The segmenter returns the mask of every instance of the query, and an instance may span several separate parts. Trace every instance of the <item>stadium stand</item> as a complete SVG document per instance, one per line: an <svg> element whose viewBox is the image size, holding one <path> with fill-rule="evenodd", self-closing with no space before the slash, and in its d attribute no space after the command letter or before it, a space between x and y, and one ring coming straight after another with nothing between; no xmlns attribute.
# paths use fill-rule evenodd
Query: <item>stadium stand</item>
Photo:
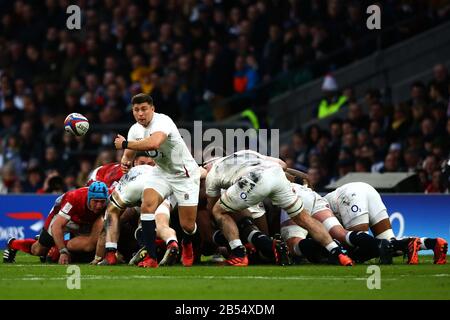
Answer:
<svg viewBox="0 0 450 320"><path fill-rule="evenodd" d="M385 48L445 22L450 14L450 8L445 1L379 1L383 8L383 27L390 32L368 34L363 28L368 1L309 0L299 1L205 0L201 1L159 0L140 1L122 0L104 0L78 1L82 11L83 26L80 32L66 29L66 0L28 1L0 1L0 192L35 192L45 189L44 182L58 174L64 177L65 190L80 186L89 171L98 165L116 160L111 148L113 135L132 121L129 103L131 96L139 92L151 93L159 112L165 113L181 123L195 120L220 121L240 111L253 109L259 118L258 126L267 127L264 108L270 98L364 57L379 48ZM318 190L350 171L365 172L417 171L425 192L444 192L440 163L448 157L450 128L449 81L447 65L437 64L433 70L434 79L428 83L419 82L411 84L411 99L394 105L386 104L378 89L368 90L364 97L349 97L344 112L349 112L341 119L333 117L327 130L314 125L293 135L291 144L281 148L281 156L295 167L309 171ZM83 140L63 133L63 120L69 112L82 112L99 130L92 130Z"/></svg>

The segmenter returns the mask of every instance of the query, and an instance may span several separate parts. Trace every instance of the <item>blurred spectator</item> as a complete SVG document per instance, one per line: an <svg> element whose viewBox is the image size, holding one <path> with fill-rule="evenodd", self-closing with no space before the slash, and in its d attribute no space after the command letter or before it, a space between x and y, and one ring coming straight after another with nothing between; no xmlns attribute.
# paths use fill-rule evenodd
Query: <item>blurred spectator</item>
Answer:
<svg viewBox="0 0 450 320"><path fill-rule="evenodd" d="M2 168L1 172L3 185L5 186L8 191L10 194L15 184L18 183L20 184L20 181L13 163L11 162L7 162Z"/></svg>
<svg viewBox="0 0 450 320"><path fill-rule="evenodd" d="M436 156L432 155L428 155L425 159L423 163L423 169L424 169L428 179L429 180L432 178L433 172L439 169L439 164L437 159Z"/></svg>
<svg viewBox="0 0 450 320"><path fill-rule="evenodd" d="M386 156L384 160L375 170L375 172L383 173L388 172L395 172L399 171L399 160L395 154L396 153L390 152L386 155Z"/></svg>
<svg viewBox="0 0 450 320"><path fill-rule="evenodd" d="M67 191L76 189L83 186L86 181L83 182L83 184L77 184L77 178L75 172L71 171L70 171L65 174L64 179L65 190Z"/></svg>
<svg viewBox="0 0 450 320"><path fill-rule="evenodd" d="M403 160L405 164L405 171L410 172L414 172L419 168L420 160L420 154L416 149L412 148L408 148L405 152L404 155Z"/></svg>
<svg viewBox="0 0 450 320"><path fill-rule="evenodd" d="M89 175L93 169L91 161L88 159L82 159L80 162L80 170L77 176L76 181L76 185L81 186L85 185L85 184L88 180ZM111 162L113 161L109 161L107 163ZM98 166L94 167L97 168Z"/></svg>
<svg viewBox="0 0 450 320"><path fill-rule="evenodd" d="M370 172L371 168L371 163L369 159L364 157L360 158L357 158L355 162L355 172Z"/></svg>
<svg viewBox="0 0 450 320"><path fill-rule="evenodd" d="M49 172L55 171L64 173L66 171L63 163L60 158L57 150L55 146L50 146L46 148L42 168L46 174Z"/></svg>
<svg viewBox="0 0 450 320"><path fill-rule="evenodd" d="M28 168L27 172L26 179L22 185L22 192L29 193L35 193L40 189L42 188L43 184L43 179L41 170L36 166L31 166L33 167Z"/></svg>
<svg viewBox="0 0 450 320"><path fill-rule="evenodd" d="M412 106L419 104L423 104L428 102L427 94L425 86L422 82L414 82L411 86L410 99L408 103L411 107Z"/></svg>
<svg viewBox="0 0 450 320"><path fill-rule="evenodd" d="M354 102L350 102L349 104L347 118L349 120L352 122L353 126L359 129L368 129L369 125L369 117L363 113L363 111L361 107L358 103Z"/></svg>
<svg viewBox="0 0 450 320"><path fill-rule="evenodd" d="M57 171L52 171L48 172L42 188L37 191L37 193L46 193L63 194L65 191L64 184L64 180L59 174Z"/></svg>
<svg viewBox="0 0 450 320"><path fill-rule="evenodd" d="M309 168L307 172L309 180L309 187L317 191L318 192L324 191L324 186L322 182L322 178L319 169L315 168Z"/></svg>
<svg viewBox="0 0 450 320"><path fill-rule="evenodd" d="M233 85L235 93L243 93L251 90L256 86L258 79L257 71L248 65L247 65L245 56L238 56L235 61L235 71L233 81Z"/></svg>
<svg viewBox="0 0 450 320"><path fill-rule="evenodd" d="M442 174L440 170L434 170L432 174L431 181L428 185L425 190L425 193L440 193L444 192L444 188L443 183Z"/></svg>
<svg viewBox="0 0 450 320"><path fill-rule="evenodd" d="M434 66L433 71L433 78L430 83L430 87L434 87L436 91L441 92L444 98L448 98L449 94L449 84L450 80L447 67L443 64L438 64ZM433 100L433 96L430 95L430 96Z"/></svg>
<svg viewBox="0 0 450 320"><path fill-rule="evenodd" d="M324 79L322 86L322 90L324 97L320 102L318 107L317 118L321 119L330 116L339 111L341 107L342 107L347 103L348 99L345 95L340 95L338 91L338 86L336 81L333 76L327 75Z"/></svg>

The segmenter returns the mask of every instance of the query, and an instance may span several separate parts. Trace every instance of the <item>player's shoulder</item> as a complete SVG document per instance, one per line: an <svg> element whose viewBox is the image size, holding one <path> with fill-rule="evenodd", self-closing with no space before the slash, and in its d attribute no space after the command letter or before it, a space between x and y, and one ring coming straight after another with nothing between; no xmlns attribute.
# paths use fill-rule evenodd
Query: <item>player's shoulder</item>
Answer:
<svg viewBox="0 0 450 320"><path fill-rule="evenodd" d="M118 168L120 168L120 163L116 162L112 162L114 163L109 163L105 164L100 167L103 170L114 170Z"/></svg>
<svg viewBox="0 0 450 320"><path fill-rule="evenodd" d="M145 129L142 125L137 122L131 126L129 130L129 132L135 132L133 133L144 132L145 130Z"/></svg>
<svg viewBox="0 0 450 320"><path fill-rule="evenodd" d="M72 208L80 208L84 207L84 201L85 203L87 197L88 187L84 187L76 189L68 191L64 194L62 199L61 200L61 207L65 212L69 212Z"/></svg>
<svg viewBox="0 0 450 320"><path fill-rule="evenodd" d="M83 196L84 195L86 195L88 191L88 187L82 187L77 189L71 190L67 192L66 193L64 198L69 199L77 199Z"/></svg>
<svg viewBox="0 0 450 320"><path fill-rule="evenodd" d="M156 113L155 111L154 116L154 120L158 122L169 123L174 124L174 120L173 122L172 118L165 114L161 113Z"/></svg>

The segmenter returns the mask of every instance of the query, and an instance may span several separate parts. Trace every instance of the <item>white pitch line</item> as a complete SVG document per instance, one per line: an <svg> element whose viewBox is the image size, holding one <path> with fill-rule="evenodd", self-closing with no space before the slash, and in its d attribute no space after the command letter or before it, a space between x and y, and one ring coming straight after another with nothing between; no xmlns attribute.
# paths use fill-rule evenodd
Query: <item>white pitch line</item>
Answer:
<svg viewBox="0 0 450 320"><path fill-rule="evenodd" d="M277 280L275 281L310 280L335 281L344 281L348 280L359 281L366 281L368 278L350 277L329 277L325 276L323 277L301 276L279 277L257 276L155 276L146 276L142 275L130 276L113 276L91 275L84 276L81 276L81 280L121 280L144 279L150 280L155 279L161 279L168 280L172 279L176 280L180 279L187 280L191 279L210 280L241 280L245 279L252 280ZM18 280L25 281L36 281L49 280L58 281L68 279L65 277L53 277L31 276L30 277L14 278L2 278L1 281L14 281ZM398 280L397 278L383 278L383 280L389 280L387 281Z"/></svg>
<svg viewBox="0 0 450 320"><path fill-rule="evenodd" d="M158 275L150 276L141 275L123 276L114 276L92 275L81 276L81 280L121 280L144 279L148 280L157 279L169 280L173 279L175 280L180 279L187 280L191 279L208 280L239 280L243 279L254 280L274 280L278 281L307 280L332 281L344 281L348 280L353 281L365 281L368 279L364 277L337 277L325 276L321 277L305 276L272 277L264 276L156 276ZM66 280L68 277L46 277L30 275L20 278L1 278L0 281L44 281L57 281ZM450 277L450 274L437 274L433 275L416 275L413 277L420 277L424 278L433 277ZM397 278L387 277L382 277L382 281L393 281L400 280ZM400 275L400 277L410 277L406 275Z"/></svg>

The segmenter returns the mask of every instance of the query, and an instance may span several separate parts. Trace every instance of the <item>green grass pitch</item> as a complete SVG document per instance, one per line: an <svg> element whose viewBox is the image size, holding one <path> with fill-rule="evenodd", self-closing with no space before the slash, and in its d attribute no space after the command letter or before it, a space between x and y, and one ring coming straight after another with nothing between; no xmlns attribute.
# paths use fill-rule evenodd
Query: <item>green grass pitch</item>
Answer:
<svg viewBox="0 0 450 320"><path fill-rule="evenodd" d="M14 264L0 264L0 300L9 299L133 299L208 300L214 299L233 300L248 299L252 300L269 299L297 300L306 299L450 299L450 265L432 265L432 256L419 256L420 265L405 265L401 258L397 258L394 265L381 266L381 289L367 289L367 279L371 274L367 273L368 264L346 267L304 264L299 266L250 266L245 268L204 265L187 268L180 266L147 269L125 266L101 266L79 265L81 270L81 289L67 289L67 266L40 263L38 258L19 253Z"/></svg>

